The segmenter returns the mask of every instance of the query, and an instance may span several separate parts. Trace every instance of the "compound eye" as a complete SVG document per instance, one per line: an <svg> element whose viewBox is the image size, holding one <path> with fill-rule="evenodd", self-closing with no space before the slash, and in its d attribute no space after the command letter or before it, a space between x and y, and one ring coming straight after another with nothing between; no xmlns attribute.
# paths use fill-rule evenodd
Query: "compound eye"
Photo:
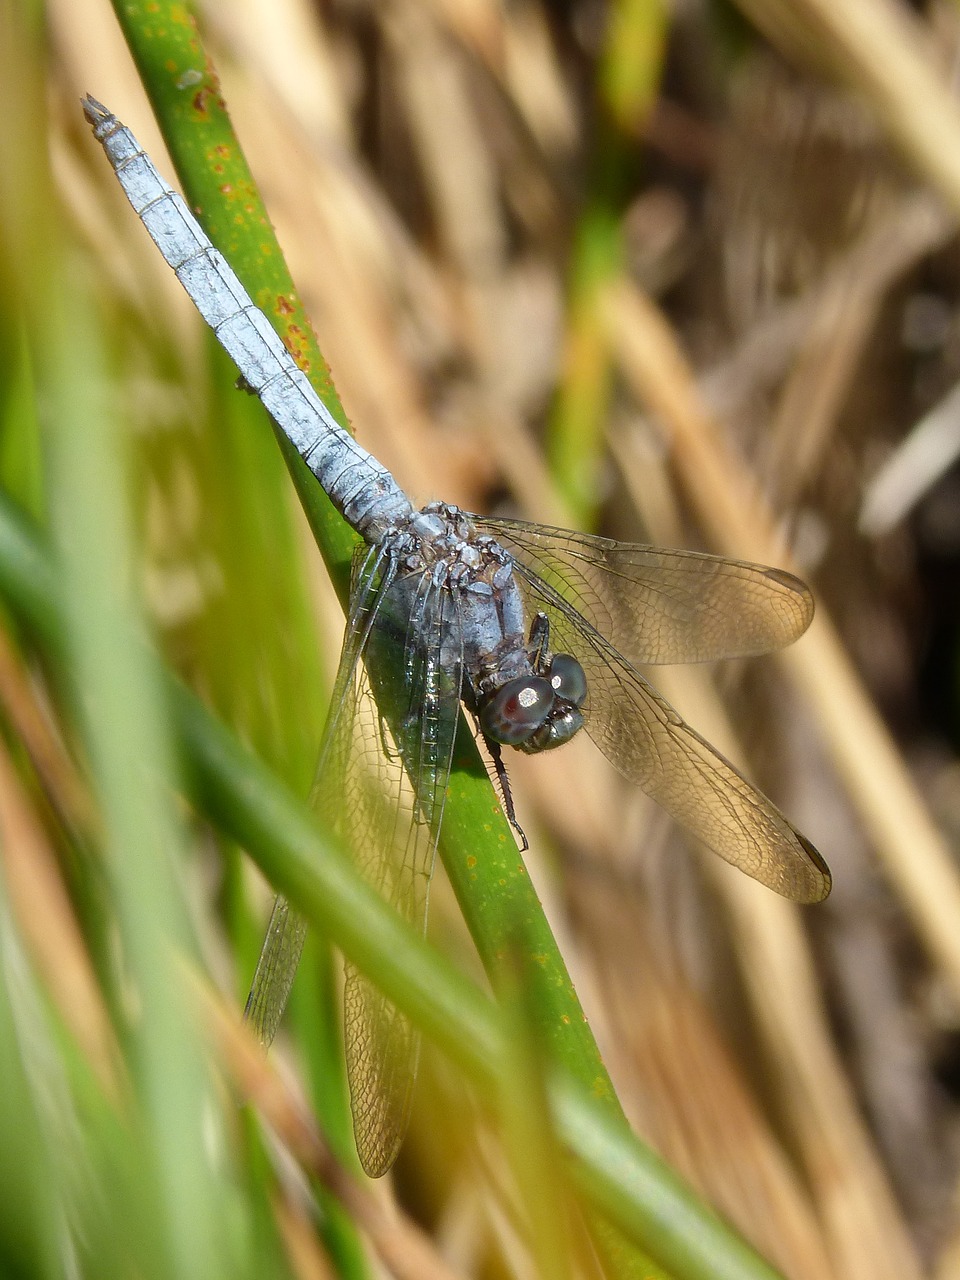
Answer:
<svg viewBox="0 0 960 1280"><path fill-rule="evenodd" d="M587 693L587 680L581 664L570 654L558 653L553 656L547 673L547 677L557 697L578 707L582 705Z"/></svg>
<svg viewBox="0 0 960 1280"><path fill-rule="evenodd" d="M500 744L515 746L527 740L547 718L555 702L555 691L549 679L537 675L510 680L487 699L480 711L480 725L487 737Z"/></svg>
<svg viewBox="0 0 960 1280"><path fill-rule="evenodd" d="M518 745L521 751L532 754L554 749L569 741L583 727L584 717L579 708L573 705L558 704L547 721L535 730L529 738Z"/></svg>

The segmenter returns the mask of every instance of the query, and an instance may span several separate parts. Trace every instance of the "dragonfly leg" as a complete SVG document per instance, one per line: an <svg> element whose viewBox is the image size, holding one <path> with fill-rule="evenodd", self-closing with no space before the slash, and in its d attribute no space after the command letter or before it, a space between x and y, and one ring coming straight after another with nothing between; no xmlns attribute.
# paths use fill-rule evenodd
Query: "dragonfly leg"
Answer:
<svg viewBox="0 0 960 1280"><path fill-rule="evenodd" d="M520 839L521 853L528 850L529 844L524 831L517 820L510 783L506 767L503 762L501 745L482 735L493 763L506 817Z"/></svg>
<svg viewBox="0 0 960 1280"><path fill-rule="evenodd" d="M534 671L540 673L547 665L546 661L549 648L549 640L550 624L547 615L540 610L535 616L531 624L527 650Z"/></svg>
<svg viewBox="0 0 960 1280"><path fill-rule="evenodd" d="M378 717L378 730L380 741L381 749L386 759L393 761L402 760L401 752L393 747L389 726L381 713ZM406 720L403 727L407 727Z"/></svg>

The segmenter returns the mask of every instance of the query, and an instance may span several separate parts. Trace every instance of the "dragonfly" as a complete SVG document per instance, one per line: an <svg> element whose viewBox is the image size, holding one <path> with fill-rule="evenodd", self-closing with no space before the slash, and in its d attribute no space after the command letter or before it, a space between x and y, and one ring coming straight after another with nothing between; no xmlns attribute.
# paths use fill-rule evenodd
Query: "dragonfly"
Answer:
<svg viewBox="0 0 960 1280"><path fill-rule="evenodd" d="M783 570L706 554L625 543L560 528L472 514L442 501L417 508L386 469L335 421L278 335L176 191L164 180L127 127L89 96L82 109L137 215L240 373L241 386L255 393L362 541L354 560L344 642L321 748L312 806L351 851L362 874L421 935L426 927L428 897L462 706L471 714L493 763L505 811L524 846L502 757L506 746L534 755L560 747L584 729L610 761L706 846L756 880L797 903L821 902L831 890L830 871L819 853L772 802L687 724L637 669L642 666L702 662L761 654L790 644L806 630L813 616L813 597L803 582ZM419 1050L418 1034L370 980L348 961L344 986L344 1041L356 1141L362 1166L371 1177L386 1173L397 1156L409 1118ZM245 1012L264 1045L274 1039L301 954L306 925L282 896L276 900Z"/></svg>

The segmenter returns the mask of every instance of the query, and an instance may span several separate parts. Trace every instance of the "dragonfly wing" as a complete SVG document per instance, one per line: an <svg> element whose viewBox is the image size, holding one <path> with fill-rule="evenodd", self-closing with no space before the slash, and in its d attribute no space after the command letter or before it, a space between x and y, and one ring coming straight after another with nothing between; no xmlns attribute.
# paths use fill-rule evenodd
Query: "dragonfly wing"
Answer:
<svg viewBox="0 0 960 1280"><path fill-rule="evenodd" d="M400 579L381 592L364 625L363 659L350 667L350 687L342 693L352 712L339 716L317 785L316 804L353 853L364 877L420 934L425 930L428 898L459 713L462 648L454 598L436 589L426 577ZM361 1163L371 1177L383 1175L394 1162L407 1128L419 1055L419 1035L371 979L348 961L345 972L345 1047L356 1143Z"/></svg>
<svg viewBox="0 0 960 1280"><path fill-rule="evenodd" d="M265 1047L269 1047L277 1033L302 953L306 932L306 923L281 894L276 898L245 1009L245 1017ZM316 780L311 795L311 806L318 809L319 782L338 755L337 741L349 731L349 723L355 715L354 673L362 654L369 618L374 605L381 567L375 554L361 548L355 557L351 582L350 607L336 680L320 750ZM337 815L323 814L329 829L337 829Z"/></svg>
<svg viewBox="0 0 960 1280"><path fill-rule="evenodd" d="M785 571L701 553L624 543L567 530L515 521L470 517L558 593L634 664L688 663L759 654L789 644L805 631L813 616L813 598L804 583Z"/></svg>
<svg viewBox="0 0 960 1280"><path fill-rule="evenodd" d="M462 666L462 639L456 598L438 591L426 577L397 577L377 551L360 552L354 568L349 618L311 801L324 823L352 853L363 876L419 933L425 930L428 896L458 720ZM362 1165L370 1176L380 1176L392 1166L407 1128L419 1053L419 1035L373 982L348 961L345 980L345 1047L356 1141ZM276 1033L302 950L306 925L282 896L277 899L247 1005L247 1016L265 1045Z"/></svg>
<svg viewBox="0 0 960 1280"><path fill-rule="evenodd" d="M525 569L520 580L530 605L547 610L551 624L551 649L571 652L584 667L588 690L584 710L587 731L614 766L672 814L687 829L720 856L781 895L798 902L818 902L828 895L831 883L829 870L815 848L804 838L772 802L744 778L735 767L706 742L593 627L567 607L558 607L556 592Z"/></svg>
<svg viewBox="0 0 960 1280"><path fill-rule="evenodd" d="M305 921L280 894L276 899L243 1015L265 1048L271 1044L277 1033L303 949L306 931Z"/></svg>

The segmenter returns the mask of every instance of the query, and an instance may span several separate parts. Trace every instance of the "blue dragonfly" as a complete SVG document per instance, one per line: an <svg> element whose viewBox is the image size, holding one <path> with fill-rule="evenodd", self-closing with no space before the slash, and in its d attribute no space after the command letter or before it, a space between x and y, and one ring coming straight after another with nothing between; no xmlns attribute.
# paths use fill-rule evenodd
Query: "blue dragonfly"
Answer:
<svg viewBox="0 0 960 1280"><path fill-rule="evenodd" d="M830 872L818 852L775 806L682 719L637 669L642 665L690 663L760 654L790 644L806 630L814 613L811 593L799 579L781 570L705 554L624 543L562 529L472 514L438 501L417 509L390 474L334 420L268 321L175 191L167 184L129 130L90 96L83 109L137 215L241 374L242 385L258 396L362 542L354 564L345 636L311 803L351 850L363 875L421 933L425 930L428 899L461 705L471 713L496 769L505 811L524 842L513 808L502 747L538 754L561 746L584 728L609 760L714 852L771 889L799 903L819 902L830 892ZM419 1052L418 1034L369 979L348 962L345 981L345 1044L355 1133L361 1162L371 1177L383 1174L395 1160L408 1123ZM303 947L304 922L281 896L275 905L247 1004L247 1017L265 1046L274 1039Z"/></svg>

